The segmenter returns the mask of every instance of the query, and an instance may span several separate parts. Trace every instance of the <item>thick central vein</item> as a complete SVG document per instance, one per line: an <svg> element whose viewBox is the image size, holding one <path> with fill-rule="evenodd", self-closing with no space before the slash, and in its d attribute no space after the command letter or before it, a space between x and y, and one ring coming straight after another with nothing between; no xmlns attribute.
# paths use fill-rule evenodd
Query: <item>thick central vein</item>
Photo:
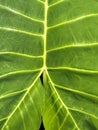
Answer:
<svg viewBox="0 0 98 130"><path fill-rule="evenodd" d="M46 0L45 3L45 14L44 27L44 67L43 65L45 71L46 68L46 43L47 31L47 17L48 5L48 1Z"/></svg>

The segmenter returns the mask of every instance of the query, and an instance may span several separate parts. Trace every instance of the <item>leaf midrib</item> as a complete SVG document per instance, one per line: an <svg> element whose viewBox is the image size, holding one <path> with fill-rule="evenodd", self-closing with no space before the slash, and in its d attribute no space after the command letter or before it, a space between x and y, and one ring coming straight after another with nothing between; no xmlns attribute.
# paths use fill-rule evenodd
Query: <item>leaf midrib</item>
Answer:
<svg viewBox="0 0 98 130"><path fill-rule="evenodd" d="M48 4L48 0L46 0L45 3L45 15L44 28L44 59L43 63L44 61L43 67L46 72L46 74L52 85L54 90L55 91L57 96L61 103L64 107L70 116L77 129L80 130L78 127L76 122L69 111L67 107L63 102L57 92L54 86L54 84L51 79L46 66L46 61L47 49L46 44L47 40L46 40L48 28L47 24L47 20L48 8L49 8Z"/></svg>
<svg viewBox="0 0 98 130"><path fill-rule="evenodd" d="M48 69L46 67L46 46L47 38L46 40L47 36L47 19L48 5L48 0L46 0L45 3L44 7L45 5L45 13L44 18L45 16L44 25L44 38L43 36L44 40L44 52L43 65L44 70Z"/></svg>

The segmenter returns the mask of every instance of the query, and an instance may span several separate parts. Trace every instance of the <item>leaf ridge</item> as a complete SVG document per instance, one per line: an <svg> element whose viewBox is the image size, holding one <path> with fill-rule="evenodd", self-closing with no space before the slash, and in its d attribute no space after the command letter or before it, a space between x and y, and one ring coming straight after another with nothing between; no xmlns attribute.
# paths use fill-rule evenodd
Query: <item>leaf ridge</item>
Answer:
<svg viewBox="0 0 98 130"><path fill-rule="evenodd" d="M55 113L49 123L51 127L52 122L55 118L58 113L59 113L60 109L62 109L63 105L61 105Z"/></svg>
<svg viewBox="0 0 98 130"><path fill-rule="evenodd" d="M25 108L31 121L32 121L32 119L29 112L27 107L23 101L23 103ZM34 126L33 124L32 127ZM33 127L32 130L34 129Z"/></svg>
<svg viewBox="0 0 98 130"><path fill-rule="evenodd" d="M24 130L26 130L26 126L25 125L23 113L20 107L19 108L18 107L19 111L23 124Z"/></svg>
<svg viewBox="0 0 98 130"><path fill-rule="evenodd" d="M69 113L67 113L62 123L59 128L59 130L62 130L62 128L69 115L67 114Z"/></svg>
<svg viewBox="0 0 98 130"><path fill-rule="evenodd" d="M52 105L47 111L48 114L51 110L59 100L57 99L59 98L57 98ZM61 105L60 107L62 107Z"/></svg>
<svg viewBox="0 0 98 130"><path fill-rule="evenodd" d="M36 113L38 114L38 110L37 112L36 108L34 104L34 100L33 102L32 98L30 94L28 94L30 100L32 104L35 108Z"/></svg>

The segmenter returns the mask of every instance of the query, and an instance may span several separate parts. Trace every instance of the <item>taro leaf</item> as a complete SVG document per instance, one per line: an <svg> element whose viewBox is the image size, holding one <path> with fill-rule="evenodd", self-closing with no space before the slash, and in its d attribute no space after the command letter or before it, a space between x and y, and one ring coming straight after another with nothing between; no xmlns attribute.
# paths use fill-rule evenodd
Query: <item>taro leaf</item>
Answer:
<svg viewBox="0 0 98 130"><path fill-rule="evenodd" d="M0 0L0 130L39 130L42 120L44 124L45 130L98 130L98 0Z"/></svg>

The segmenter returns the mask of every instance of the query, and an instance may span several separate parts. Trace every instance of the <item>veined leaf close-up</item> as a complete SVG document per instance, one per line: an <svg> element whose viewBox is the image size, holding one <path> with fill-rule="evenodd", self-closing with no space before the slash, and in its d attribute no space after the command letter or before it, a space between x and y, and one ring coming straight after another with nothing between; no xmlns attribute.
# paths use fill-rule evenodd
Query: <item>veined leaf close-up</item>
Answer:
<svg viewBox="0 0 98 130"><path fill-rule="evenodd" d="M98 130L98 0L0 0L0 130L39 130L42 122L45 130Z"/></svg>

